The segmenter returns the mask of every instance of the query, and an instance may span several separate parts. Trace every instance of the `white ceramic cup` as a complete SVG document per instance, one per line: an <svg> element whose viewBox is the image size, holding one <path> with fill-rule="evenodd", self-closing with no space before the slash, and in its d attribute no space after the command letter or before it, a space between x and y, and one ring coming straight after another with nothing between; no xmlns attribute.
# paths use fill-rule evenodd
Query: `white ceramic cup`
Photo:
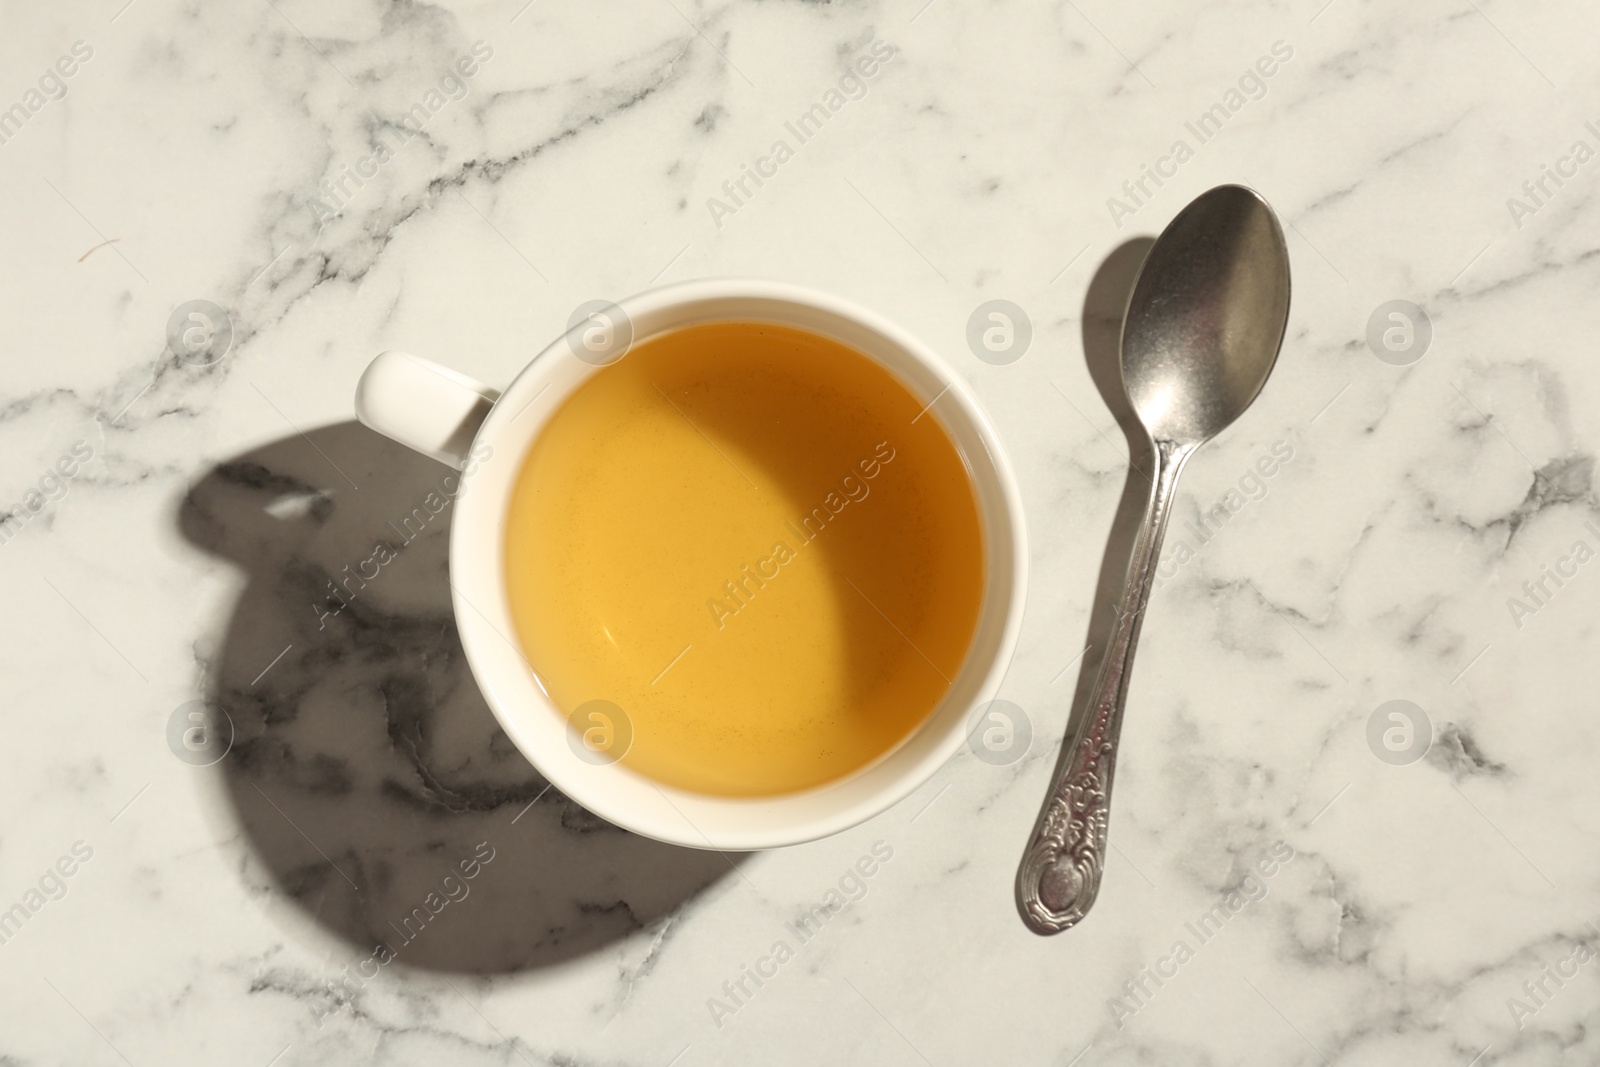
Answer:
<svg viewBox="0 0 1600 1067"><path fill-rule="evenodd" d="M447 368L397 351L379 354L364 372L356 392L356 413L362 424L463 471L452 524L449 564L456 622L475 677L503 728L526 757L566 796L620 827L663 841L702 849L751 850L802 842L838 832L878 814L922 785L961 748L967 737L969 713L994 696L1010 660L1021 623L1028 557L1019 491L996 434L967 387L925 346L891 322L842 300L797 286L753 280L699 280L647 291L580 321L532 360L503 393ZM972 646L939 705L901 745L846 777L801 792L761 797L714 796L677 789L641 776L622 762L599 765L580 759L568 739L568 716L549 699L526 661L514 629L505 580L503 535L509 498L524 456L554 412L600 365L652 335L713 321L759 321L794 327L834 339L869 356L892 373L935 416L965 456L983 527L987 573L986 589Z"/></svg>

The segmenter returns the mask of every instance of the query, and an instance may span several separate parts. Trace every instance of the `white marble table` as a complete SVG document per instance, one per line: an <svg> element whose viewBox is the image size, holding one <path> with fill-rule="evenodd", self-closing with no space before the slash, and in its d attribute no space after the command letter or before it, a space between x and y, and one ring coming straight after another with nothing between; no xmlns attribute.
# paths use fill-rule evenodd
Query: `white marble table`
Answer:
<svg viewBox="0 0 1600 1067"><path fill-rule="evenodd" d="M1495 0L1405 6L1346 0L1217 5L886 3L344 4L103 0L0 8L0 457L0 501L21 509L0 544L7 729L0 858L0 1056L4 1064L938 1064L1587 1064L1600 1060L1592 944L1600 943L1595 615L1600 596L1594 462L1600 377L1594 358L1600 89L1588 6ZM1014 456L1028 507L1034 571L1022 640L1002 694L1028 713L1037 736L1025 759L996 767L963 753L915 796L867 824L823 842L743 858L682 851L621 834L554 793L497 730L466 669L448 613L444 517L328 628L313 614L328 576L368 555L374 531L423 496L442 471L351 422L351 388L370 355L397 346L503 382L586 301L718 273L790 279L875 306L935 345L983 399ZM1146 240L1198 191L1229 180L1259 187L1288 224L1296 296L1283 360L1257 405L1188 468L1165 576L1151 606L1127 720L1105 888L1084 925L1050 940L1026 932L1011 900L1013 870L1108 607L1129 449L1103 389L1117 299ZM967 348L968 316L991 298L1025 308L1034 336L1020 360L995 365ZM193 299L227 309L232 344L208 366L168 350L168 316ZM233 750L211 767L180 761L167 730L207 699L230 711ZM825 925L791 928L873 849L892 854ZM886 59L827 108L847 69L877 43ZM1425 308L1431 343L1412 320L1369 319L1396 299ZM1416 730L1382 712L1390 700L1411 701Z"/></svg>

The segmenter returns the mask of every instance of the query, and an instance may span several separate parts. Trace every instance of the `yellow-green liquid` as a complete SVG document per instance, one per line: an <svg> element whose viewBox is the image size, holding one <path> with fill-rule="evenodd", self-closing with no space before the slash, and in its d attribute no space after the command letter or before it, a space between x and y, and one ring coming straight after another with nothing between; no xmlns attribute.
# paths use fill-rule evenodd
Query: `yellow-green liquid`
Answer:
<svg viewBox="0 0 1600 1067"><path fill-rule="evenodd" d="M591 377L566 401L529 450L510 501L505 544L509 600L522 648L550 697L566 713L595 698L613 702L631 719L633 738L623 764L659 782L702 793L753 796L798 791L847 775L897 746L930 714L962 667L974 634L984 590L983 533L965 461L936 419L888 372L848 346L802 331L758 323L713 323L652 337Z"/></svg>

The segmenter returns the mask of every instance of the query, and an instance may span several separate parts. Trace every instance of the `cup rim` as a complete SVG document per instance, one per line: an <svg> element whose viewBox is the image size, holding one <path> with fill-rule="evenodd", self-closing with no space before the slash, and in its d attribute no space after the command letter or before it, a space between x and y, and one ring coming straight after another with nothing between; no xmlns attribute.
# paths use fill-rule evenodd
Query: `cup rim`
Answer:
<svg viewBox="0 0 1600 1067"><path fill-rule="evenodd" d="M793 284L753 279L713 278L676 283L636 293L616 303L635 325L703 305L743 301L788 306L800 317L817 314L875 337L922 370L928 383L898 381L926 403L948 396L984 455L966 457L975 492L992 494L1000 527L985 518L985 568L992 571L998 557L1010 564L1003 586L991 572L972 645L949 693L902 743L868 767L807 790L769 796L729 797L692 793L647 778L622 765L594 766L578 759L565 742L566 722L525 658L511 618L503 571L503 520L514 478L547 419L575 389L601 368L572 357L565 332L540 351L504 390L473 439L470 455L503 447L501 463L485 456L480 473L464 475L453 522L449 555L453 607L467 661L497 720L524 756L561 792L591 812L624 829L668 843L709 849L750 850L799 843L830 835L879 814L924 785L965 742L970 710L993 698L1011 661L1022 622L1028 566L1025 522L1020 491L999 435L967 385L928 346L887 319L842 298ZM700 321L752 321L752 315L714 315L640 332L633 342ZM987 624L991 648L982 663L973 662L980 634ZM966 711L953 711L956 682L969 694ZM956 438L948 418L939 417L947 433ZM917 385L942 383L936 394ZM878 352L863 353L887 367ZM974 463L983 460L982 486Z"/></svg>

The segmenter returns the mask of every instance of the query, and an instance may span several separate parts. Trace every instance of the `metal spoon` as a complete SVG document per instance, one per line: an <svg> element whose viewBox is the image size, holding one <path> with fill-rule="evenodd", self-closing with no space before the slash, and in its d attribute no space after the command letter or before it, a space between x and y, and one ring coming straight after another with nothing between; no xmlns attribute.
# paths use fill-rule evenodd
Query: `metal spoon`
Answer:
<svg viewBox="0 0 1600 1067"><path fill-rule="evenodd" d="M1134 541L1118 618L1083 718L1056 775L1020 867L1017 884L1018 903L1027 925L1040 934L1057 933L1080 922L1095 901L1103 873L1116 749L1132 661L1179 475L1189 456L1243 413L1260 391L1275 363L1285 331L1290 297L1290 270L1283 234L1273 211L1257 193L1241 186L1227 185L1211 189L1185 207L1150 248L1130 296L1120 340L1124 389L1154 447L1158 467L1144 521Z"/></svg>

